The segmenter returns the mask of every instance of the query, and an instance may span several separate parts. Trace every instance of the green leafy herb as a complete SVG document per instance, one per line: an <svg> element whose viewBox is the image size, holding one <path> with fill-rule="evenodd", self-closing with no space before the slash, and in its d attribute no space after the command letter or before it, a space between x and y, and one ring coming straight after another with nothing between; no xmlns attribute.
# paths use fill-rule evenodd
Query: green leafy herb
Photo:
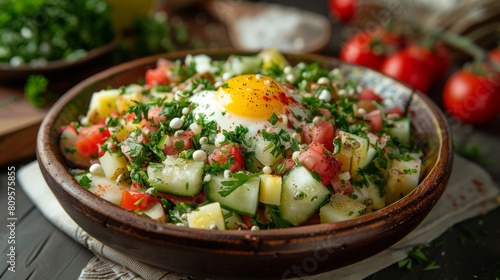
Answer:
<svg viewBox="0 0 500 280"><path fill-rule="evenodd" d="M84 188L89 189L91 186L92 181L87 175L83 175L79 181L79 184L83 186Z"/></svg>
<svg viewBox="0 0 500 280"><path fill-rule="evenodd" d="M293 225L288 221L282 218L278 207L274 205L268 205L269 212L271 216L272 220L277 228L283 228L292 227Z"/></svg>
<svg viewBox="0 0 500 280"><path fill-rule="evenodd" d="M24 95L25 99L29 101L33 106L37 108L41 108L54 101L57 99L56 95L49 91L48 88L49 80L42 75L30 75L25 85L24 90Z"/></svg>
<svg viewBox="0 0 500 280"><path fill-rule="evenodd" d="M270 118L269 121L272 125L274 125L278 122L279 118L276 113L273 112L273 113Z"/></svg>

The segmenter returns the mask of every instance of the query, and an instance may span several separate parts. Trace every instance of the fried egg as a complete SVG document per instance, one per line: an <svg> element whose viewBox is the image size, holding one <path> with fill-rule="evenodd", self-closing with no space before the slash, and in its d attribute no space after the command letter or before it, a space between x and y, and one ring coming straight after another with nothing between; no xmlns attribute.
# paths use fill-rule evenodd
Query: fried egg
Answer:
<svg viewBox="0 0 500 280"><path fill-rule="evenodd" d="M302 106L299 94L293 90L286 89L272 78L258 74L248 74L234 77L229 79L215 91L204 90L194 95L189 99L196 106L192 112L195 118L205 117L205 121L215 121L219 129L217 133L222 134L222 130L233 131L240 125L249 129L244 140L257 143L262 142L262 130L272 133L278 133L283 129L292 137L296 129L308 121L308 110ZM257 144L247 148L251 151L258 148Z"/></svg>

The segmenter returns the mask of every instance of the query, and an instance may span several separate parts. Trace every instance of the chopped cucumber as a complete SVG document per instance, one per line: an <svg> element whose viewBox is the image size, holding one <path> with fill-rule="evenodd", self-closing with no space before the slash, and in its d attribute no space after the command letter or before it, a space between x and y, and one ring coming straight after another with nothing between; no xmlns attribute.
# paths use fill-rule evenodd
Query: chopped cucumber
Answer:
<svg viewBox="0 0 500 280"><path fill-rule="evenodd" d="M217 176L213 176L210 182L206 185L205 192L209 201L218 202L225 208L234 211L238 213L253 216L256 212L259 199L260 177L254 177L249 180L226 196L221 195L220 191L228 188L221 183L221 182L235 180L230 178L228 180L221 175Z"/></svg>
<svg viewBox="0 0 500 280"><path fill-rule="evenodd" d="M339 222L349 220L361 216L364 212L366 208L366 205L341 193L335 193L331 198L329 203L325 205L320 208L320 219L321 223L328 223Z"/></svg>
<svg viewBox="0 0 500 280"><path fill-rule="evenodd" d="M292 169L284 176L283 181L281 197L281 201L279 208L282 218L297 226L308 220L317 210L330 193L328 189L319 181L314 178L310 172L303 166L297 166Z"/></svg>
<svg viewBox="0 0 500 280"><path fill-rule="evenodd" d="M233 55L229 57L224 66L224 69L228 72L232 73L235 76L245 74L250 74L255 73L262 63L262 58L258 56L245 56Z"/></svg>
<svg viewBox="0 0 500 280"><path fill-rule="evenodd" d="M204 163L185 159L168 157L163 163L157 164L150 164L147 168L147 172L151 186L162 192L183 196L194 196L200 192L202 188L202 180Z"/></svg>
<svg viewBox="0 0 500 280"><path fill-rule="evenodd" d="M410 119L408 118L404 118L394 121L394 126L389 128L388 132L391 137L399 139L402 143L409 144L410 142L410 136L411 132Z"/></svg>

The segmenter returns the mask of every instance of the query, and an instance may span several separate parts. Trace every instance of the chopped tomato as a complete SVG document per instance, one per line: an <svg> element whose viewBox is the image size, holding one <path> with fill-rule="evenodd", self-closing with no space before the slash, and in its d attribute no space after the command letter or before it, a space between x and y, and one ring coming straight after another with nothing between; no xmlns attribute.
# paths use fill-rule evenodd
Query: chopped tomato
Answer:
<svg viewBox="0 0 500 280"><path fill-rule="evenodd" d="M129 210L134 210L138 209L142 211L146 210L151 203L156 202L159 200L153 196L149 194L137 191L127 190L123 190L120 205L123 208Z"/></svg>
<svg viewBox="0 0 500 280"><path fill-rule="evenodd" d="M321 178L324 185L330 184L335 177L338 177L342 163L329 151L324 148L322 144L316 142L312 142L306 150L300 153L298 158L300 163L309 170L318 174Z"/></svg>
<svg viewBox="0 0 500 280"><path fill-rule="evenodd" d="M170 83L172 74L171 68L175 64L171 61L164 59L159 59L157 63L157 67L156 68L147 70L145 76L146 84L149 88L153 87L157 85L167 84Z"/></svg>
<svg viewBox="0 0 500 280"><path fill-rule="evenodd" d="M229 168L230 171L233 172L244 169L244 159L241 150L237 144L227 144L215 149L209 156L208 159L209 164L212 164L212 162L223 163L227 162L230 158L234 158L234 163L231 164Z"/></svg>
<svg viewBox="0 0 500 280"><path fill-rule="evenodd" d="M268 220L266 219L264 210L260 209L257 209L257 211L254 217L255 217L258 215L258 220L257 220L259 223L264 224L268 222ZM253 217L248 215L241 215L243 221L249 229L256 224L252 223L252 219Z"/></svg>
<svg viewBox="0 0 500 280"><path fill-rule="evenodd" d="M402 117L403 115L404 117L404 111L402 107L400 106L395 106L387 110L386 111L386 115L392 114L396 114Z"/></svg>
<svg viewBox="0 0 500 280"><path fill-rule="evenodd" d="M335 176L331 182L332 187L335 193L342 193L347 195L353 192L354 191L351 181L347 181L343 182L341 181L338 175L336 176Z"/></svg>
<svg viewBox="0 0 500 280"><path fill-rule="evenodd" d="M372 132L377 132L381 130L382 126L382 122L383 120L381 111L377 109L367 113L365 117L369 120L369 124Z"/></svg>
<svg viewBox="0 0 500 280"><path fill-rule="evenodd" d="M302 126L301 138L302 142L306 144L310 144L314 142L321 144L329 151L334 151L333 139L334 141L334 128L331 122L323 120L316 123L312 126L306 125Z"/></svg>
<svg viewBox="0 0 500 280"><path fill-rule="evenodd" d="M146 71L145 78L147 87L151 88L157 85L168 84L170 80L168 74L167 69L163 68L157 68L153 69L149 69Z"/></svg>
<svg viewBox="0 0 500 280"><path fill-rule="evenodd" d="M178 154L182 151L187 150L192 148L192 139L194 135L195 134L191 131L185 131L182 135L178 136L169 136L169 138L166 144L163 148L165 154L170 155L174 155Z"/></svg>
<svg viewBox="0 0 500 280"><path fill-rule="evenodd" d="M368 88L363 88L361 92L360 92L358 96L359 100L363 100L374 101L382 102L383 100L381 97L372 90Z"/></svg>
<svg viewBox="0 0 500 280"><path fill-rule="evenodd" d="M110 138L110 132L105 126L100 124L95 125L81 128L78 134L78 140L75 144L76 150L77 148L78 153L84 156L89 156L98 153L99 149L99 145L102 145L109 136Z"/></svg>

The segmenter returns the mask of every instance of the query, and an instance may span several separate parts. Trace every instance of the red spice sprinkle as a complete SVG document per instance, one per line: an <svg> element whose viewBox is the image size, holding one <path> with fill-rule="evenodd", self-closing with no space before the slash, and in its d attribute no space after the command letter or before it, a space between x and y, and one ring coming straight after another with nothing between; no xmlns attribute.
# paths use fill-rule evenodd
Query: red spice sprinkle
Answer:
<svg viewBox="0 0 500 280"><path fill-rule="evenodd" d="M473 179L472 181L476 188L479 193L484 193L484 191L485 191L483 182L477 179Z"/></svg>

